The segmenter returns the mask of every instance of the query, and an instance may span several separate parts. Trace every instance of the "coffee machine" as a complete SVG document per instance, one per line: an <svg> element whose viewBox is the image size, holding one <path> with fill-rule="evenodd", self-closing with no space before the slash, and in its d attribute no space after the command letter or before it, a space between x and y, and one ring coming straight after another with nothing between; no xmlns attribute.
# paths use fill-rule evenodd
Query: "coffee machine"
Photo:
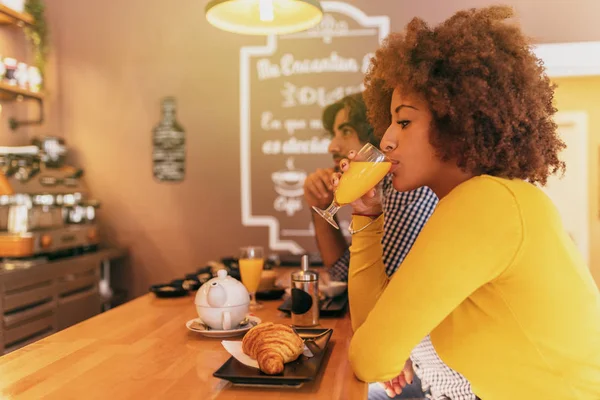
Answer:
<svg viewBox="0 0 600 400"><path fill-rule="evenodd" d="M52 137L34 139L32 146L0 147L0 259L23 259L41 256L51 258L67 254L95 250L99 242L96 220L96 213L100 203L89 197L89 192L83 179L83 170L64 164L66 149L63 139Z"/></svg>

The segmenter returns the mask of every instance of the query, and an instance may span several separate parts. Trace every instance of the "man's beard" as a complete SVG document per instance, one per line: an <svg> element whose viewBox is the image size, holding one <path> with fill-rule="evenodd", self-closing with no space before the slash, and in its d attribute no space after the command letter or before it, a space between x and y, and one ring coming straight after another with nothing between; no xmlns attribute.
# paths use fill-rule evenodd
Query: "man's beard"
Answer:
<svg viewBox="0 0 600 400"><path fill-rule="evenodd" d="M339 164L342 159L347 158L347 156L339 153L334 153L333 156L333 160L334 164L333 167L335 172L341 172L340 166Z"/></svg>

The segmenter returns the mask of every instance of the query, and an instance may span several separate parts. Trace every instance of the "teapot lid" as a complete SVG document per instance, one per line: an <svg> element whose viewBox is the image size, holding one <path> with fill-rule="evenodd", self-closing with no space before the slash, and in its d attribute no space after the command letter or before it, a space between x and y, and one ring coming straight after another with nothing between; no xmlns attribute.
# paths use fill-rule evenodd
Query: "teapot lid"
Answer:
<svg viewBox="0 0 600 400"><path fill-rule="evenodd" d="M222 269L217 271L217 278L223 279L227 277L228 275L227 271L224 269Z"/></svg>
<svg viewBox="0 0 600 400"><path fill-rule="evenodd" d="M226 269L217 270L217 276L204 283L196 293L195 302L196 305L204 307L216 307L215 305L211 305L209 301L209 294L211 290L215 290L219 297L219 307L233 307L248 304L249 302L249 294L245 286L239 281L229 276L228 275Z"/></svg>

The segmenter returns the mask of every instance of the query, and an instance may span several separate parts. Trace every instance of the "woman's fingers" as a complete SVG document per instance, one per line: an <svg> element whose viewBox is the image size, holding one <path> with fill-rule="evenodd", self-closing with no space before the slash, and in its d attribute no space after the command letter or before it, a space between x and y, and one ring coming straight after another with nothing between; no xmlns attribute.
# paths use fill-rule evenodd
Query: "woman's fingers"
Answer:
<svg viewBox="0 0 600 400"><path fill-rule="evenodd" d="M384 389L388 397L392 398L396 396L396 394L392 386L392 385L391 381L386 382L380 383L380 384Z"/></svg>
<svg viewBox="0 0 600 400"><path fill-rule="evenodd" d="M340 165L340 169L342 172L346 172L349 167L350 161L349 159L342 159L340 162L339 167Z"/></svg>
<svg viewBox="0 0 600 400"><path fill-rule="evenodd" d="M333 187L334 190L338 188L337 187L341 178L342 174L340 173L333 173L331 177L331 183Z"/></svg>
<svg viewBox="0 0 600 400"><path fill-rule="evenodd" d="M396 393L397 394L401 394L402 390L407 384L404 374L402 373L397 377L393 379L393 386Z"/></svg>
<svg viewBox="0 0 600 400"><path fill-rule="evenodd" d="M404 367L403 372L405 379L408 384L412 384L414 379L414 371L412 363L412 360L409 358L406 362Z"/></svg>

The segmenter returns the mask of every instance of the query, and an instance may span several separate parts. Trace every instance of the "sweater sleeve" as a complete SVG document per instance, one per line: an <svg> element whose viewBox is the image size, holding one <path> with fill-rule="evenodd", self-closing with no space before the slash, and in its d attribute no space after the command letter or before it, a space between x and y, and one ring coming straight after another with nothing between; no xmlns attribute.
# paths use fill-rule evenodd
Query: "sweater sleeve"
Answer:
<svg viewBox="0 0 600 400"><path fill-rule="evenodd" d="M350 312L355 332L351 342L349 358L358 379L369 382L385 381L393 378L399 374L412 349L461 303L479 288L487 284L508 268L518 254L523 238L522 222L518 205L511 191L501 182L488 177L478 177L463 183L441 201L400 268L391 279L387 278L381 257L380 239L384 227L381 219L353 237L349 275ZM353 217L354 227L366 226L365 217Z"/></svg>

